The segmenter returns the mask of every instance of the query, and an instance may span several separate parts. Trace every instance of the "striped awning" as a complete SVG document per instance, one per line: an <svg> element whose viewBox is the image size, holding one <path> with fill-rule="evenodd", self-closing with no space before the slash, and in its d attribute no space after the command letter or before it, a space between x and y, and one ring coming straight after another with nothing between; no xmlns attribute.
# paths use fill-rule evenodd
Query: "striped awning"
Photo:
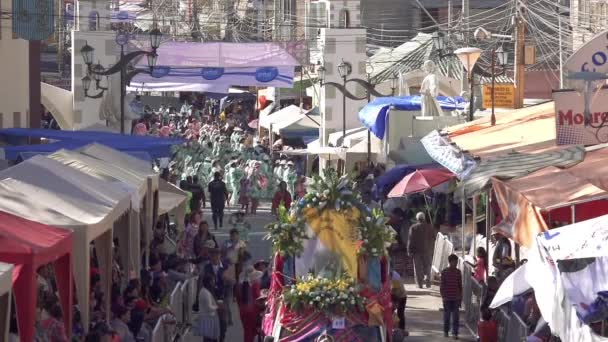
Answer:
<svg viewBox="0 0 608 342"><path fill-rule="evenodd" d="M455 200L458 201L462 199L463 193L467 198L484 189L490 185L492 176L503 180L523 176L546 167L553 166L563 168L574 166L583 160L586 152L584 146L571 146L566 148L540 153L522 153L514 152L506 154L496 158L481 161L478 166L471 171L458 185L455 192Z"/></svg>

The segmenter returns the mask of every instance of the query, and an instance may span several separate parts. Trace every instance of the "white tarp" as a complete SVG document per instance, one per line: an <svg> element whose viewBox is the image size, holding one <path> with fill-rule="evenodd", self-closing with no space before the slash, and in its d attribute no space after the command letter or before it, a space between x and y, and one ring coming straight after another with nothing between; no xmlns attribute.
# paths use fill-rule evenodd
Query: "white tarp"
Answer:
<svg viewBox="0 0 608 342"><path fill-rule="evenodd" d="M601 341L601 338L593 334L589 326L583 323L579 316L584 317L588 312L589 305L596 299L597 293L608 289L608 249L605 243L608 238L608 215L551 230L538 236L528 254L528 259L522 277L519 271L501 287L492 304L506 303L510 294L521 291L528 286L535 290L535 296L541 312L554 334L558 335L563 341ZM502 290L503 286L510 287L514 282L518 282L518 291Z"/></svg>
<svg viewBox="0 0 608 342"><path fill-rule="evenodd" d="M346 130L346 136L343 140L343 133L341 130L337 132L330 133L328 139L328 144L333 146L337 146L352 147L362 140L367 137L367 128L362 127L355 128Z"/></svg>

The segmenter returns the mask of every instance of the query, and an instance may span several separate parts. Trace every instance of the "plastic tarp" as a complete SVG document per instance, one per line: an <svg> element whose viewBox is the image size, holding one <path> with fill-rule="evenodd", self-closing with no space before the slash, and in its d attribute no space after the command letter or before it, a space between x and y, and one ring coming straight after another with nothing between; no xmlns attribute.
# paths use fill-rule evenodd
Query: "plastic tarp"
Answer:
<svg viewBox="0 0 608 342"><path fill-rule="evenodd" d="M145 151L155 158L172 157L171 145L184 143L182 139L145 136L126 135L108 132L94 131L71 131L40 129L12 128L0 129L0 136L8 140L9 144L16 145L25 138L45 138L59 141L49 144L28 145L14 146L6 146L1 149L4 153L4 159L10 159L15 160L20 152L53 152L60 148L71 149L75 149L94 142L102 144L120 151Z"/></svg>
<svg viewBox="0 0 608 342"><path fill-rule="evenodd" d="M553 334L560 337L562 341L605 341L606 339L595 334L590 326L580 319L588 315L601 317L604 303L592 305L598 297L598 292L605 291L608 284L606 273L608 266L608 254L603 242L608 235L608 214L593 219L554 229L535 237L532 247L528 251L528 260L523 271L523 276L519 273L512 277L517 279L507 281L506 286L510 286L514 281L518 281L518 292L527 287L534 289L535 298L543 318L549 325ZM494 297L497 303L510 301L508 290L502 291L497 291L502 297Z"/></svg>
<svg viewBox="0 0 608 342"><path fill-rule="evenodd" d="M555 128L555 110L553 102L532 106L506 113L496 114L496 126L491 126L489 118L483 118L467 123L453 126L446 129L451 139L461 150L465 150L472 154L484 158L496 156L513 151L528 153L535 153L545 151L556 147L555 142L556 133Z"/></svg>
<svg viewBox="0 0 608 342"><path fill-rule="evenodd" d="M293 67L301 65L290 53L279 44L272 42L252 43L206 42L164 42L157 50L158 57L156 66L181 67L200 67L223 68L262 67L277 67L288 66ZM147 68L147 61L143 60L139 62L138 67Z"/></svg>
<svg viewBox="0 0 608 342"><path fill-rule="evenodd" d="M374 99L359 111L358 116L361 123L380 139L383 139L385 135L386 124L388 117L390 108L403 111L421 111L421 98L418 94L414 96L388 97L382 97ZM447 111L458 110L464 110L467 103L462 97L452 97L438 96L437 100L442 109Z"/></svg>
<svg viewBox="0 0 608 342"><path fill-rule="evenodd" d="M227 93L229 86L264 87L272 87L291 88L293 85L294 71L294 67L287 66L270 68L266 67L255 68L228 68L224 69L216 68L212 70L222 70L221 74L215 75L210 79L205 79L205 68L195 68L191 66L186 67L158 67L158 70L152 74L145 73L141 73L135 76L131 82L130 90L147 91L194 91L220 93Z"/></svg>
<svg viewBox="0 0 608 342"><path fill-rule="evenodd" d="M136 257L139 247L139 240L131 239L131 231L140 226L129 226L128 222L120 221L130 210L130 195L120 186L98 179L43 156L37 156L0 172L0 191L3 195L0 199L0 210L31 220L50 225L65 228L74 231L74 264L79 303L88 303L89 283L89 242L95 241L98 254L107 265L111 265L112 231L115 227L119 240L127 242L121 246L122 264L138 265L140 259ZM108 282L103 284L109 287L111 283L111 267L109 268L102 267L102 280ZM82 320L88 319L88 310L84 311ZM110 260L103 259L104 254L109 254Z"/></svg>
<svg viewBox="0 0 608 342"><path fill-rule="evenodd" d="M20 341L34 341L36 316L37 312L36 307L38 295L37 270L40 266L53 263L61 307L65 317L72 317L72 257L71 252L73 247L72 235L69 231L55 228L0 211L0 261L17 265L12 273L12 280L17 312ZM65 331L71 336L72 319L64 319ZM3 263L2 285L5 289L6 271L10 273ZM3 192L3 201L6 196Z"/></svg>

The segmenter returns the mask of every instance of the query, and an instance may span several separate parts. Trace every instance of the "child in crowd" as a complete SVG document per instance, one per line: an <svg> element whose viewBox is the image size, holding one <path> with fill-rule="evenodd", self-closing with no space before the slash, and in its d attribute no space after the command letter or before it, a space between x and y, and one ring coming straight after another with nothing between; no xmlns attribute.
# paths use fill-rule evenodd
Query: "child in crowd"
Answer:
<svg viewBox="0 0 608 342"><path fill-rule="evenodd" d="M483 309L481 312L481 316L482 320L478 322L478 328L479 342L498 342L498 332L497 323L492 317L492 312L488 309Z"/></svg>
<svg viewBox="0 0 608 342"><path fill-rule="evenodd" d="M237 230L242 241L246 243L249 241L248 236L251 229L251 225L246 221L244 212L239 211L231 215L229 223L233 225L233 229Z"/></svg>
<svg viewBox="0 0 608 342"><path fill-rule="evenodd" d="M441 272L441 280L440 291L443 302L444 312L444 336L448 338L451 322L452 328L452 332L454 339L458 339L459 319L459 311L462 299L462 276L461 271L457 268L458 258L455 254L451 254L448 258L449 266Z"/></svg>

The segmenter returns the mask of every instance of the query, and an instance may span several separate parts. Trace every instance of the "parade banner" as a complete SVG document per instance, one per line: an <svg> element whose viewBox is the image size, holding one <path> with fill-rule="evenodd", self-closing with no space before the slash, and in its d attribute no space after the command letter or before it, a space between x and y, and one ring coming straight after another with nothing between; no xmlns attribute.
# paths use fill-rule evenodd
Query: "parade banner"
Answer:
<svg viewBox="0 0 608 342"><path fill-rule="evenodd" d="M591 124L585 126L584 109L585 105L583 95L573 90L558 91L553 93L553 99L555 104L556 126L556 141L557 145L570 145L574 144L585 145L593 145L608 142L608 89L600 89L593 97L590 104L591 120Z"/></svg>

